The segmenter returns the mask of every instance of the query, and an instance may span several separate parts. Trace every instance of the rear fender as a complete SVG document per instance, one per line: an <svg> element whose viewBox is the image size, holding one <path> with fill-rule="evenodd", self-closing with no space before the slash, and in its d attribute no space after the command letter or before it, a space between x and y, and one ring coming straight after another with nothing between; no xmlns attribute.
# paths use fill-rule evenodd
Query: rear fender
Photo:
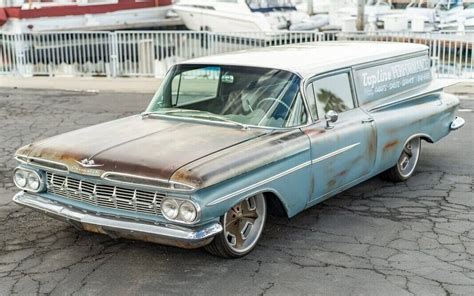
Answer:
<svg viewBox="0 0 474 296"><path fill-rule="evenodd" d="M403 148L408 141L415 137L419 137L431 143L437 142L442 138L449 134L451 124L455 118L455 114L459 105L459 99L452 95L441 92L437 92L424 95L417 98L390 105L389 107L380 109L370 112L376 123L378 137L377 144L377 149L378 153L376 163L379 172L391 167L395 164L399 157Z"/></svg>

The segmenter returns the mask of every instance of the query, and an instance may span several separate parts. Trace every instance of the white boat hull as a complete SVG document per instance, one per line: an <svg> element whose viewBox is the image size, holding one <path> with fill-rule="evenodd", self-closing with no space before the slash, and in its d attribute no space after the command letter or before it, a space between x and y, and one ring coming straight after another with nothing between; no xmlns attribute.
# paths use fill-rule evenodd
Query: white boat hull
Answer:
<svg viewBox="0 0 474 296"><path fill-rule="evenodd" d="M294 10L274 11L262 13L263 12L253 12L245 6L240 5L231 6L231 4L220 4L215 6L215 9L207 9L191 6L193 5L176 5L174 9L188 29L198 31L225 32L243 33L248 32L282 32L290 30L314 30L326 24L328 21L320 18L316 19L309 18L306 13ZM245 36L245 34L240 35Z"/></svg>
<svg viewBox="0 0 474 296"><path fill-rule="evenodd" d="M225 32L245 32L270 31L271 27L267 23L262 13L248 13L230 12L210 10L205 11L197 8L182 6L176 6L175 11L179 16L188 29L193 30L200 31Z"/></svg>

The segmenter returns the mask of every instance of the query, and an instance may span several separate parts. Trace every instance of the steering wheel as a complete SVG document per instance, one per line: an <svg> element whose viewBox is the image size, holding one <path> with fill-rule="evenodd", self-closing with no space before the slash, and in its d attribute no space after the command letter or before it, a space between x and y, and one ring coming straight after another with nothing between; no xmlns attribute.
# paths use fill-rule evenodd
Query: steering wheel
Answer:
<svg viewBox="0 0 474 296"><path fill-rule="evenodd" d="M273 101L278 103L279 104L280 104L286 108L289 113L291 108L284 102L275 98L266 98L261 100L257 103L256 108L260 108L259 107L263 102L268 101Z"/></svg>

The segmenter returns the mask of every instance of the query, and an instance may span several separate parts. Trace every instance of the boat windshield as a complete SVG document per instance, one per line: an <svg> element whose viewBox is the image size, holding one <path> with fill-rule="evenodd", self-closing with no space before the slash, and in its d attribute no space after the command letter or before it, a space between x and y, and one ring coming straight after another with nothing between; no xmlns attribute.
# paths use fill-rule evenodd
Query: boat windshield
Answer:
<svg viewBox="0 0 474 296"><path fill-rule="evenodd" d="M266 12L276 10L296 10L296 8L293 4L291 0L246 0L246 2L250 9L255 12Z"/></svg>
<svg viewBox="0 0 474 296"><path fill-rule="evenodd" d="M235 66L194 65L175 65L167 75L144 114L148 116L171 116L224 122L242 127L251 126L282 128L298 126L307 123L307 115L305 107L300 91L300 78L295 74L281 70L264 68Z"/></svg>

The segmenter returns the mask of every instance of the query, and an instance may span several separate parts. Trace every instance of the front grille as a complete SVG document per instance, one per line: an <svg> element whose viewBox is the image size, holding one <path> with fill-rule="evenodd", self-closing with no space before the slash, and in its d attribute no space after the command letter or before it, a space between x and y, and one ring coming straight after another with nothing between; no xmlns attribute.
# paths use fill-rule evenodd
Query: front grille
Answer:
<svg viewBox="0 0 474 296"><path fill-rule="evenodd" d="M161 202L165 195L161 193L136 189L132 189L110 185L98 184L86 179L78 179L51 172L47 172L47 191L52 194L98 206L100 207L124 210L141 213L161 215Z"/></svg>

